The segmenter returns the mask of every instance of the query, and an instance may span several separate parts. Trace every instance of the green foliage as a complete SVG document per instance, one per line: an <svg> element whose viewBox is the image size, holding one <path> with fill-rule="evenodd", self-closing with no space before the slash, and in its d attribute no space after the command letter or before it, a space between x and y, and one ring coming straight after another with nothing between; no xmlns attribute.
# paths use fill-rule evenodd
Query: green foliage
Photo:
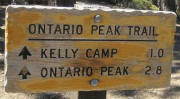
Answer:
<svg viewBox="0 0 180 99"><path fill-rule="evenodd" d="M144 9L153 10L159 10L159 8L157 6L153 5L151 1L143 0L133 0L129 3L128 7L131 8L139 9L146 10Z"/></svg>

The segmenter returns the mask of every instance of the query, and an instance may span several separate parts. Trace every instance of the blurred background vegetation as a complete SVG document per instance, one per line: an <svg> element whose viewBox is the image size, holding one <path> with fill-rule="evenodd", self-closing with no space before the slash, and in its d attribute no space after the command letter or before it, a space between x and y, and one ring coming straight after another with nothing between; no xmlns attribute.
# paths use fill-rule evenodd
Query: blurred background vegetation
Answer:
<svg viewBox="0 0 180 99"><path fill-rule="evenodd" d="M180 16L180 12L179 8L180 4L180 0L0 0L0 5L17 4L24 4L35 5L33 4L43 5L60 6L72 6L72 4L74 4L79 1L83 2L94 3L94 2L98 4L98 3L105 2L118 7L123 8L139 9L144 10L157 10L168 11L172 11L176 13L177 13L178 16Z"/></svg>
<svg viewBox="0 0 180 99"><path fill-rule="evenodd" d="M180 0L81 0L79 1L82 1L87 2L87 1L99 3L100 2L104 2L112 4L122 8L128 8L139 9L146 10L144 9L151 10L168 10L172 11L177 12L178 8L179 8L180 2L179 2ZM62 1L63 2L76 4L74 3L77 3L75 2L80 0L77 0L0 0L0 4L2 5L13 4L11 3L22 4L33 4L50 5L54 5L61 6Z"/></svg>
<svg viewBox="0 0 180 99"><path fill-rule="evenodd" d="M97 2L105 2L110 3L123 8L130 8L137 9L141 9L146 10L144 9L153 10L167 10L176 11L176 10L178 7L179 6L179 2L180 0L80 0L81 1L85 1L85 2L87 1L99 3ZM62 2L60 1L65 1L69 3L76 3L76 1L80 1L78 0L0 0L0 4L3 5L12 4L10 3L23 4L35 4L50 5L54 3L57 3L57 5L60 5L58 4Z"/></svg>

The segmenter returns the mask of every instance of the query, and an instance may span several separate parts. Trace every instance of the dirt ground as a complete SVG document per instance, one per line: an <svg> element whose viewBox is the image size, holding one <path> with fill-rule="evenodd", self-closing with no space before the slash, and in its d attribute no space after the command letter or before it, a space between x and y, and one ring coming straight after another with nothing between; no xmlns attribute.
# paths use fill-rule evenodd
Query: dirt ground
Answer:
<svg viewBox="0 0 180 99"><path fill-rule="evenodd" d="M180 99L180 25L177 25L177 31L175 37L175 38L174 57L172 69L171 82L171 86L167 88L154 89L140 90L129 90L125 91L115 90L108 90L107 93L107 99L153 99ZM23 93L6 93L4 90L3 82L4 80L4 61L3 63L4 57L4 23L5 14L4 16L5 10L5 6L0 6L0 99L77 99L78 96L78 92L70 92L52 93L41 93L37 94ZM82 4L76 5L79 6L87 6L81 3ZM94 5L90 6L93 7Z"/></svg>

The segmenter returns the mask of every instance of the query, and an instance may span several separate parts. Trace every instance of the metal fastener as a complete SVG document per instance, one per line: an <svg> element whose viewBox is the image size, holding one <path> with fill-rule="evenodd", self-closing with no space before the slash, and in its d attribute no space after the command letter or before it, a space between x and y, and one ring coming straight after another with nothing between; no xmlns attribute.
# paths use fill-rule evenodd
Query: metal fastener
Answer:
<svg viewBox="0 0 180 99"><path fill-rule="evenodd" d="M101 22L102 18L102 16L98 14L99 15L95 15L94 18L94 22L98 22L96 23Z"/></svg>
<svg viewBox="0 0 180 99"><path fill-rule="evenodd" d="M92 86L94 87L98 85L99 81L98 79L94 79L90 80L91 87Z"/></svg>

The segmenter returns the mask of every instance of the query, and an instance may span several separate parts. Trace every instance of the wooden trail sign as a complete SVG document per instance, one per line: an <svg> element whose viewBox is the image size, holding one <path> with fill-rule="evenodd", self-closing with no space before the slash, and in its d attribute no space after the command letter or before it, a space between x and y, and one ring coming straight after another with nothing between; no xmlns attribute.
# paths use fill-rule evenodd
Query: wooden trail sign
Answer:
<svg viewBox="0 0 180 99"><path fill-rule="evenodd" d="M148 88L166 87L170 84L172 53L174 41L174 36L176 19L176 15L171 12L149 11L128 10L114 9L93 9L63 8L35 6L8 6L6 14L6 76L5 89L9 92L51 92L71 90L79 90L83 91L88 90L102 90L115 89L126 90Z"/></svg>

